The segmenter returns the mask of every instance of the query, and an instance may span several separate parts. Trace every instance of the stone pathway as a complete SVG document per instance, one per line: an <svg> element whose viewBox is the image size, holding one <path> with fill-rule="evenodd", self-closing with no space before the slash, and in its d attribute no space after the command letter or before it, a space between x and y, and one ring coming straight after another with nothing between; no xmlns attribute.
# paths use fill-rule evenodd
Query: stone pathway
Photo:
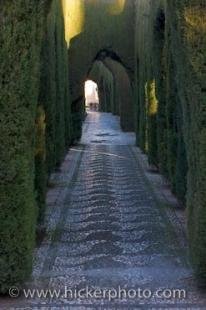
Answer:
<svg viewBox="0 0 206 310"><path fill-rule="evenodd" d="M48 193L46 222L47 226L47 234L41 245L36 251L32 280L24 287L44 289L55 289L60 296L53 298L41 298L36 297L26 299L22 297L7 303L4 309L30 309L201 309L206 309L206 301L203 293L199 292L196 288L187 256L187 243L182 244L173 221L171 222L167 211L170 207L159 200L146 176L144 169L140 160L139 150L135 146L135 136L131 133L122 133L119 127L118 118L109 114L94 112L90 112L85 122L81 142L77 147L70 150L59 172L53 175L51 179L52 186ZM186 290L186 298L179 298L177 293L174 289ZM81 298L75 297L75 292L81 293ZM170 294L177 294L172 297L168 298ZM96 288L96 296L92 294ZM164 292L166 296L158 296Z"/></svg>

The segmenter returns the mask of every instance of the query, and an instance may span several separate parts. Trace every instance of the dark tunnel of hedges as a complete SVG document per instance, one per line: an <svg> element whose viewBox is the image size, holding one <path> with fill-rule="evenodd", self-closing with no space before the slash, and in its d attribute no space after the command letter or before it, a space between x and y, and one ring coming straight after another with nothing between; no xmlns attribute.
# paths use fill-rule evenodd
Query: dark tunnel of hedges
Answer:
<svg viewBox="0 0 206 310"><path fill-rule="evenodd" d="M45 198L49 176L61 163L70 144L80 138L82 120L84 116L84 101L83 94L73 90L70 84L74 81L69 74L68 53L68 44L65 40L65 32L62 5L64 1L54 0L34 0L0 1L1 11L0 17L1 33L0 42L2 47L0 51L1 69L1 89L0 93L1 111L1 134L0 138L1 152L0 164L1 178L0 195L1 199L0 218L0 230L1 234L0 249L0 292L6 292L7 288L23 281L30 274L32 266L32 256L37 232L44 224ZM100 78L101 100L102 111L114 111L114 79L111 71L102 63L103 72L94 78ZM107 14L105 10L104 21L107 25ZM78 80L82 90L83 89L82 80ZM90 28L94 22L92 14ZM95 5L93 9L98 11L99 7ZM71 56L70 64L75 63ZM119 82L116 92L121 88ZM89 49L85 46L85 54ZM93 53L97 52L94 45ZM103 37L107 39L108 32ZM70 2L71 7L76 3ZM77 60L80 68L81 61ZM118 20L114 16L115 24ZM114 18L110 17L112 24ZM125 20L121 18L120 27L121 23ZM86 33L90 35L90 30ZM130 106L132 102L130 97Z"/></svg>
<svg viewBox="0 0 206 310"><path fill-rule="evenodd" d="M97 58L92 65L92 67L89 71L88 78L95 80L97 82L100 100L100 104L99 109L104 112L111 112L115 115L118 115L120 118L120 122L121 128L125 131L134 131L134 112L133 105L132 88L130 80L126 70L119 60L118 62L110 57L107 56L103 57Z"/></svg>
<svg viewBox="0 0 206 310"><path fill-rule="evenodd" d="M78 36L71 45L69 53L64 34L64 24L61 0L13 0L0 2L0 24L1 28L0 45L0 69L1 75L0 86L0 198L0 291L5 292L9 287L22 282L30 274L32 266L32 255L35 244L36 232L44 220L45 198L49 175L60 165L69 146L81 136L81 125L84 114L83 81L88 77L99 83L100 109L120 116L122 128L126 130L132 130L134 125L134 114L137 137L137 143L148 156L150 164L154 165L169 179L173 191L187 208L188 224L188 232L191 254L197 275L206 278L206 152L205 99L206 27L205 0L186 0L126 1L125 11L120 16L108 17L104 2L90 2L86 11L87 18L84 33ZM110 54L100 58L97 52L109 45ZM125 33L135 33L135 41L133 36L125 36ZM101 19L101 25L97 24L96 15ZM111 41L116 53L111 53Z"/></svg>

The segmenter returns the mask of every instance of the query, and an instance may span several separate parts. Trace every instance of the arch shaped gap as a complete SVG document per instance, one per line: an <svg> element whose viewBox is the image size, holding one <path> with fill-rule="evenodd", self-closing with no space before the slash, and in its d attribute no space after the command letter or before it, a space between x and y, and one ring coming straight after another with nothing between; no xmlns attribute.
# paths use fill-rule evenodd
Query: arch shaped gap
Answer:
<svg viewBox="0 0 206 310"><path fill-rule="evenodd" d="M86 108L95 109L93 110L98 110L99 105L99 101L98 84L96 82L90 79L87 79L84 84L84 90L85 100L85 104Z"/></svg>

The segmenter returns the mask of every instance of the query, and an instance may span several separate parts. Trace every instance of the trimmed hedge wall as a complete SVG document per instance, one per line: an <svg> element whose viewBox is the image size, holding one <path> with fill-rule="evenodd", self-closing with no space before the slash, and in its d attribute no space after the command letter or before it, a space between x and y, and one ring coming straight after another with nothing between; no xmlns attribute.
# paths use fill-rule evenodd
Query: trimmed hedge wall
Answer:
<svg viewBox="0 0 206 310"><path fill-rule="evenodd" d="M136 1L136 18L135 49L136 53L135 72L136 126L138 144L148 155L150 163L155 164L170 181L174 192L187 205L188 223L188 232L192 259L197 275L206 278L206 201L205 197L206 187L206 142L205 88L206 78L205 74L206 52L206 2L201 0L162 0L147 2L143 1Z"/></svg>
<svg viewBox="0 0 206 310"><path fill-rule="evenodd" d="M119 62L112 59L108 57L106 57L103 61L105 65L112 73L114 81L114 106L113 113L119 115L120 117L120 122L121 126L124 131L133 131L134 129L134 118L133 120L134 113L133 104L134 106L133 97L133 92L128 74L124 66Z"/></svg>
<svg viewBox="0 0 206 310"><path fill-rule="evenodd" d="M134 31L134 1L126 0L122 5L120 0L104 1L100 0L94 1L76 0L78 8L76 7L75 9L79 16L78 20L73 17L72 14L66 14L68 21L74 28L69 43L70 78L72 102L75 104L76 100L81 97L84 98L83 85L88 76L89 70L91 69L92 65L95 60L103 60L96 57L101 51L106 51L116 53L123 63L129 74L130 79L133 80L134 42L133 36L125 35ZM67 9L72 11L74 8L74 1L68 1ZM106 89L106 85L100 85L100 90L104 88ZM80 116L83 111L79 111ZM83 106L81 103L79 107ZM76 21L75 26L74 21Z"/></svg>
<svg viewBox="0 0 206 310"><path fill-rule="evenodd" d="M133 102L132 89L129 77L125 68L120 62L116 61L109 57L105 57L103 52L100 58L102 60L96 60L93 64L91 70L89 71L88 78L92 79L98 84L98 88L100 100L100 111L109 112L120 116L120 122L122 129L126 131L130 131L134 130L133 107Z"/></svg>
<svg viewBox="0 0 206 310"><path fill-rule="evenodd" d="M176 6L173 14L170 18L172 37L171 47L174 59L177 69L176 77L179 93L180 100L182 105L184 125L184 138L186 149L188 162L187 193L188 226L191 254L197 275L206 279L206 185L206 116L205 112L206 108L206 73L205 69L206 59L206 5L205 1L199 0L193 0L187 1L185 0L180 3L177 1L168 1L168 13L172 6ZM181 46L177 51L176 46ZM182 29L178 33L176 29Z"/></svg>
<svg viewBox="0 0 206 310"><path fill-rule="evenodd" d="M36 185L37 195L39 196L38 203L40 207L39 218L42 221L44 213L46 187L48 176L61 162L64 156L66 148L69 146L72 140L71 123L71 112L69 92L68 71L68 64L67 45L65 39L64 21L62 9L60 1L54 0L48 3L45 11L42 30L43 30L41 46L40 65L41 63L40 76L40 85L37 111L41 108L45 120L45 128L44 132L40 132L44 137L39 136L38 140L44 139L44 149L36 152ZM36 121L38 127L38 115ZM39 114L40 119L43 117Z"/></svg>
<svg viewBox="0 0 206 310"><path fill-rule="evenodd" d="M112 73L107 68L103 63L102 61L95 61L92 66L91 70L89 71L88 78L94 80L98 85L99 101L100 99L99 106L99 110L105 112L109 112L113 111L114 101L114 81Z"/></svg>
<svg viewBox="0 0 206 310"><path fill-rule="evenodd" d="M35 141L34 137L36 108L38 99L39 79L40 29L42 16L38 10L40 5L28 0L26 1L4 1L1 5L1 39L0 59L1 85L0 98L1 106L0 110L1 116L0 140L1 149L0 153L1 177L0 195L1 199L0 214L0 226L1 234L0 249L1 253L0 258L0 290L4 292L8 286L14 285L23 279L31 272L32 254L34 245L35 233L35 224L38 211L35 201L34 180L35 171L34 160L34 153Z"/></svg>
<svg viewBox="0 0 206 310"><path fill-rule="evenodd" d="M62 11L61 2L57 0L50 1L12 0L1 2L1 17L0 22L1 30L0 69L1 75L0 84L0 133L0 169L1 173L0 190L0 233L1 237L0 244L0 291L5 293L10 286L18 285L30 274L32 266L32 255L35 244L35 236L38 223L43 220L44 212L46 185L49 173L60 163L71 140L71 119L69 95L67 46L64 37L64 21Z"/></svg>
<svg viewBox="0 0 206 310"><path fill-rule="evenodd" d="M160 0L153 3L140 1L136 3L136 12L137 16L136 31L136 80L135 93L137 105L136 108L136 121L137 141L140 147L148 154L149 162L158 167L160 171L171 181L172 189L179 198L184 201L186 190L187 160L185 144L183 134L183 110L179 96L178 89L178 84L176 78L176 73L177 69L171 49L171 29L166 10L166 1Z"/></svg>

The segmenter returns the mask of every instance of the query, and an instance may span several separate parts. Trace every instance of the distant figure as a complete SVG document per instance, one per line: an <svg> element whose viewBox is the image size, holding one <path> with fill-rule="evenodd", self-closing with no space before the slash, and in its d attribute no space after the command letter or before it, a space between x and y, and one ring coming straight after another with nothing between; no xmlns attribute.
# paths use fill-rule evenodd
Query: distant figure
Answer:
<svg viewBox="0 0 206 310"><path fill-rule="evenodd" d="M89 80L85 82L85 100L87 109L89 106L90 110L92 110L97 111L98 109L99 103L98 88L96 83L90 80Z"/></svg>

